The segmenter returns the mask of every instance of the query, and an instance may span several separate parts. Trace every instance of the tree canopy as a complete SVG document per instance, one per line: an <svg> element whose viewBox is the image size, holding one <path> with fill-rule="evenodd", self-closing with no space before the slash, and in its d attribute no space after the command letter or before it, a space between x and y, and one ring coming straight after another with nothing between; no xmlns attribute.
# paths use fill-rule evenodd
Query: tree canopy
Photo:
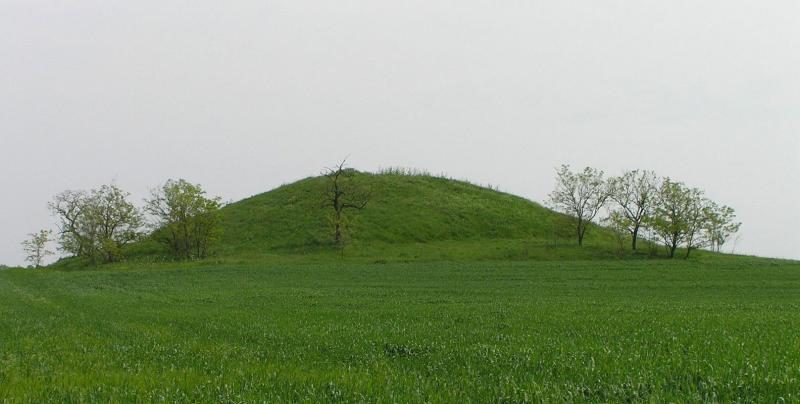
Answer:
<svg viewBox="0 0 800 404"><path fill-rule="evenodd" d="M175 180L170 179L160 187L151 191L151 197L146 200L145 211L153 216L153 237L167 246L176 258L183 259L203 258L207 256L211 246L221 236L220 215L221 202L219 197L210 198L206 196L206 191L198 184L193 184L183 179Z"/></svg>

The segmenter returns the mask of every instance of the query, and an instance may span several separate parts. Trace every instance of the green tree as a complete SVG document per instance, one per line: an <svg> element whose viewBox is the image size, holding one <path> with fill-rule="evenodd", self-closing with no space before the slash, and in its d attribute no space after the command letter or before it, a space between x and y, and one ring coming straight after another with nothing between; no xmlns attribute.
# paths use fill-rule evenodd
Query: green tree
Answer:
<svg viewBox="0 0 800 404"><path fill-rule="evenodd" d="M182 179L176 180L169 179L164 185L159 188L152 190L150 199L146 200L145 210L155 218L153 237L167 246L176 258L185 260L206 257L211 246L218 240L222 233L221 222L221 199L217 197L209 198L199 184L192 184Z"/></svg>
<svg viewBox="0 0 800 404"><path fill-rule="evenodd" d="M52 232L51 230L40 230L40 232L28 234L29 238L21 243L25 254L26 254L26 260L33 268L40 268L46 257L53 254L53 251L48 250L47 245L51 240Z"/></svg>
<svg viewBox="0 0 800 404"><path fill-rule="evenodd" d="M698 218L698 202L701 195L700 190L689 188L682 183L665 178L658 190L652 216L648 218L647 225L653 232L662 241L669 251L669 257L673 258L678 247L687 242L690 249L693 245L697 231L696 218Z"/></svg>
<svg viewBox="0 0 800 404"><path fill-rule="evenodd" d="M615 228L622 229L631 235L631 248L636 251L640 231L651 210L657 191L657 178L654 172L643 170L625 171L622 176L609 179L609 195L616 205L611 209L609 220Z"/></svg>
<svg viewBox="0 0 800 404"><path fill-rule="evenodd" d="M687 227L685 242L686 252L686 258L688 258L693 250L704 247L708 244L709 240L704 230L707 228L708 212L708 208L712 202L704 196L703 191L695 188L690 188L688 195L688 208L686 221Z"/></svg>
<svg viewBox="0 0 800 404"><path fill-rule="evenodd" d="M741 223L735 221L736 217L735 210L727 206L721 206L711 201L705 208L705 228L703 229L709 245L713 251L720 252L722 247L732 235L736 234L740 230Z"/></svg>
<svg viewBox="0 0 800 404"><path fill-rule="evenodd" d="M94 244L93 235L88 226L86 218L86 211L88 207L88 195L85 191L67 190L55 196L48 206L52 213L59 220L58 243L61 251L76 257L85 257L91 255L94 248Z"/></svg>
<svg viewBox="0 0 800 404"><path fill-rule="evenodd" d="M143 218L140 211L127 200L130 195L115 185L104 185L90 192L78 191L66 191L56 195L49 205L52 212L59 220L59 245L61 250L74 256L89 258L94 261L113 262L121 258L123 248L140 237Z"/></svg>
<svg viewBox="0 0 800 404"><path fill-rule="evenodd" d="M553 207L571 216L574 222L578 245L582 246L587 229L600 210L605 204L609 196L609 189L603 177L604 173L595 169L587 167L581 172L571 172L569 165L563 165L556 171L556 187L549 197Z"/></svg>

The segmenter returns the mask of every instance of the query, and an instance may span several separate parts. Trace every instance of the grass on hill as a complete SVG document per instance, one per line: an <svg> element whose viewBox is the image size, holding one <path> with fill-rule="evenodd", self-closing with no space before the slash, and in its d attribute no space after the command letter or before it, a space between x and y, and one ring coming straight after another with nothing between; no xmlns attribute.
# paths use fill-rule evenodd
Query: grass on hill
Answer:
<svg viewBox="0 0 800 404"><path fill-rule="evenodd" d="M611 258L629 254L626 245L620 246L615 235L604 227L594 226L588 231L585 248L578 248L575 244L573 228L569 218L523 198L463 181L393 170L382 174L356 173L354 180L360 187L371 190L372 198L364 211L346 213L351 220L344 256L369 261L504 260ZM327 210L321 207L327 183L326 177L311 177L231 204L223 208L223 237L212 251L215 258L264 259L286 259L299 256L307 260L330 260L340 255L333 245ZM134 247L132 255L139 260L160 260L164 258L163 250L153 242L145 242Z"/></svg>

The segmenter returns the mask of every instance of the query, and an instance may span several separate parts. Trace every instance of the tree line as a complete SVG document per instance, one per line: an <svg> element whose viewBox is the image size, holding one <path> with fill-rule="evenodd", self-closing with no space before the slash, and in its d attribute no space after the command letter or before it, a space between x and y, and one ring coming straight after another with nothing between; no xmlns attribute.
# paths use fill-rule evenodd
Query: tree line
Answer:
<svg viewBox="0 0 800 404"><path fill-rule="evenodd" d="M148 237L164 246L176 259L185 260L205 258L211 247L221 236L221 198L208 196L201 186L181 179L171 180L152 190L141 209L129 201L131 195L115 185L105 185L90 191L68 190L56 195L47 206L57 221L58 231L43 230L31 234L22 244L28 262L35 268L40 267L48 255L54 254L46 245L55 238L59 251L70 256L84 258L93 263L109 263L119 261L130 244ZM566 214L573 222L573 233L578 245L582 246L588 230L604 208L609 214L601 221L617 233L630 235L631 249L636 251L643 231L648 231L648 241L661 243L667 247L669 257L674 257L679 246L686 248L686 258L695 249L707 247L717 252L740 227L733 209L710 200L703 191L646 170L627 171L617 177L605 178L604 172L590 167L578 172L572 171L568 165L556 169L556 186L548 199L552 207ZM344 250L345 236L351 222L349 213L364 210L372 198L371 192L356 181L355 170L346 166L346 160L321 172L327 183L321 191L321 208L326 209L333 245Z"/></svg>
<svg viewBox="0 0 800 404"><path fill-rule="evenodd" d="M30 234L28 239L21 243L27 260L33 268L40 268L47 256L55 253L47 249L48 242L56 241L60 252L75 257L83 258L93 263L109 263L119 261L125 252L125 247L146 237L150 237L165 246L174 257L180 259L205 258L211 244L220 237L221 203L219 197L208 197L201 186L181 179L171 180L152 190L149 198L144 199L144 207L138 208L130 200L130 194L115 185L105 185L89 191L69 190L57 194L47 206L57 221L57 233L45 230Z"/></svg>
<svg viewBox="0 0 800 404"><path fill-rule="evenodd" d="M725 243L739 230L741 223L737 222L734 208L716 203L706 197L703 191L667 177L659 177L651 170L630 170L617 177L606 178L603 171L588 167L576 172L566 164L556 169L556 187L549 196L550 205L571 217L578 246L582 246L587 231L600 212L605 208L609 215L602 221L616 232L629 235L631 242L631 249L635 251L643 230L647 230L651 236L651 242L659 242L665 246L670 258L674 257L678 248L685 247L687 259L693 250L706 247L718 252Z"/></svg>

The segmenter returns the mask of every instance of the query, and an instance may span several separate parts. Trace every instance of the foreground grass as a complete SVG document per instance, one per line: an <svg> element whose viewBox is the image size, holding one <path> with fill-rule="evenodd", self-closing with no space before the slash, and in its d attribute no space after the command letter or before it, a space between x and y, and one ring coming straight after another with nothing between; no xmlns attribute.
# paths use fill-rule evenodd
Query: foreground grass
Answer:
<svg viewBox="0 0 800 404"><path fill-rule="evenodd" d="M743 258L710 258L686 261L641 261L367 264L200 264L140 269L117 268L76 272L11 270L0 272L0 401L321 401L625 401L798 401L800 389L800 264Z"/></svg>

